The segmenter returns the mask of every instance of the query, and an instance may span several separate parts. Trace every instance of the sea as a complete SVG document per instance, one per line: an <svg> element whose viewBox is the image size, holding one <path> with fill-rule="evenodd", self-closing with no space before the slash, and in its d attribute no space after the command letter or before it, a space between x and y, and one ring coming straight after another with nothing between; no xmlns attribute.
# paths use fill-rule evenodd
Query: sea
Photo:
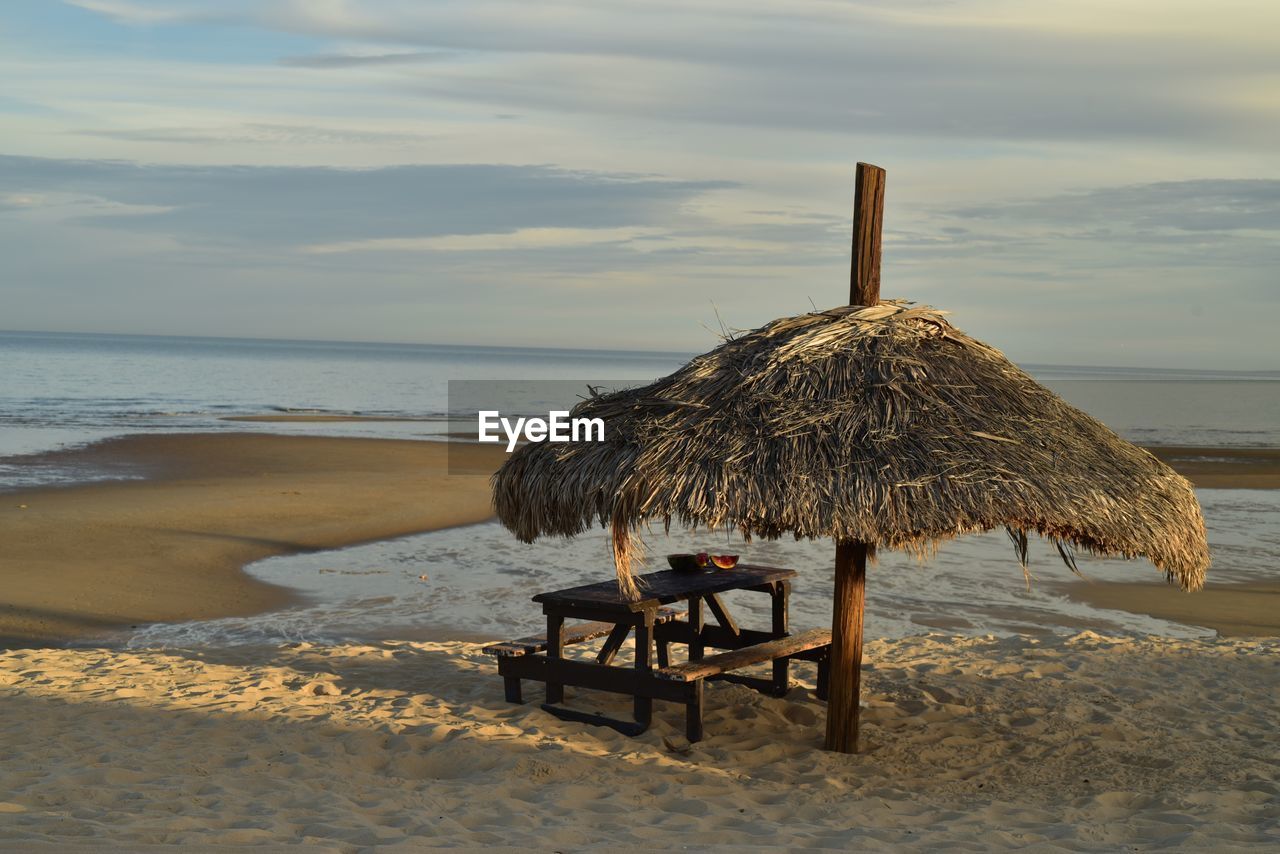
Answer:
<svg viewBox="0 0 1280 854"><path fill-rule="evenodd" d="M19 458L132 433L238 431L446 440L452 381L641 383L668 374L694 354L682 353L0 331L0 492L121 477L121 472L65 468L54 458L40 465L13 464ZM540 614L529 598L537 592L611 578L608 539L603 531L528 546L492 522L326 552L270 558L246 567L249 574L299 591L299 605L256 617L146 626L108 641L131 646L194 646L293 641L336 642L390 638L497 637L536 630ZM1051 547L1041 542L1032 549L1030 590L1003 531L948 542L928 561L886 552L868 572L868 635L895 637L926 633L985 634L1095 630L1201 637L1210 630L1072 603L1052 581L1070 577ZM1136 443L1214 448L1280 447L1280 371L1219 371L1023 364L1037 380ZM1275 566L1280 552L1280 490L1198 490L1214 557L1211 578L1234 581L1280 578ZM645 536L655 569L670 551L740 552L746 561L797 567L791 614L795 626L829 625L834 545L827 540L742 543L733 533L656 530ZM1158 578L1149 563L1081 557L1084 574L1101 579ZM768 597L739 592L729 602L745 621L767 621ZM246 415L339 416L365 420L246 422L226 419Z"/></svg>

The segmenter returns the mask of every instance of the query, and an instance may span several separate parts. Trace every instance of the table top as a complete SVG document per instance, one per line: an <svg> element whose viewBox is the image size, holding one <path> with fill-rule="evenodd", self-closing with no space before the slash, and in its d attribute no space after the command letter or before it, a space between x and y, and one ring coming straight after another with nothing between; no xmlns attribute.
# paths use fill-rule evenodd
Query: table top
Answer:
<svg viewBox="0 0 1280 854"><path fill-rule="evenodd" d="M532 600L547 606L587 606L595 609L636 612L696 596L752 587L795 577L796 570L746 564L741 564L731 570L723 570L712 568L690 572L667 570L641 575L636 578L641 590L641 598L632 602L621 597L616 580L611 580L535 595Z"/></svg>

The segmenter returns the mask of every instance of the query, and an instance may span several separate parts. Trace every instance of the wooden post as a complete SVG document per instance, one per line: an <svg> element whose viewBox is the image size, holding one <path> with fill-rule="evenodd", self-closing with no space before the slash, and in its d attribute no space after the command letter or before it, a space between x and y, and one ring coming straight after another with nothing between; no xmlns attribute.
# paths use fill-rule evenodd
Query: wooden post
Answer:
<svg viewBox="0 0 1280 854"><path fill-rule="evenodd" d="M857 753L863 618L867 545L859 542L839 542L836 553L832 640L828 670L828 703L825 748L836 752Z"/></svg>
<svg viewBox="0 0 1280 854"><path fill-rule="evenodd" d="M865 569L869 546L865 542L837 542L832 627L832 642L829 665L828 712L825 748L836 752L857 753L863 618L865 597ZM875 305L879 302L882 231L885 171L873 165L857 163L853 229L853 238L849 301L851 305Z"/></svg>
<svg viewBox="0 0 1280 854"><path fill-rule="evenodd" d="M881 240L886 172L883 168L858 162L856 172L851 273L849 301L851 305L874 305L878 303L880 291Z"/></svg>

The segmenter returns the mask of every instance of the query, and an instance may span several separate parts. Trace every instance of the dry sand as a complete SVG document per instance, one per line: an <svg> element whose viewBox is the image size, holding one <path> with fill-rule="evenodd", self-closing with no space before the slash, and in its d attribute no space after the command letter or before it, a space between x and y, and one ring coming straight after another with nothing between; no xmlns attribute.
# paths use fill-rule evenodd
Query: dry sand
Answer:
<svg viewBox="0 0 1280 854"><path fill-rule="evenodd" d="M557 719L539 710L541 687L526 686L527 706L507 705L492 662L473 644L400 642L330 648L305 645L202 653L47 649L0 652L0 845L19 850L75 842L137 846L303 842L318 850L415 850L437 846L502 846L533 851L787 848L1080 851L1154 850L1255 851L1280 847L1280 706L1275 702L1280 642L1109 639L1088 632L1069 639L918 638L867 645L863 755L843 756L820 752L825 707L812 696L812 665L796 667L799 686L779 700L720 682L707 687L707 740L683 744L683 707L658 702L653 729L637 739ZM624 699L569 689L568 703L625 715Z"/></svg>
<svg viewBox="0 0 1280 854"><path fill-rule="evenodd" d="M52 643L146 622L197 619L257 613L290 601L289 591L253 580L240 570L246 564L271 555L332 547L481 521L491 516L488 478L505 455L491 446L453 446L454 471L475 473L449 475L447 445L434 442L241 434L130 436L75 450L20 459L29 464L52 463L141 474L147 479L17 491L0 496L0 643Z"/></svg>

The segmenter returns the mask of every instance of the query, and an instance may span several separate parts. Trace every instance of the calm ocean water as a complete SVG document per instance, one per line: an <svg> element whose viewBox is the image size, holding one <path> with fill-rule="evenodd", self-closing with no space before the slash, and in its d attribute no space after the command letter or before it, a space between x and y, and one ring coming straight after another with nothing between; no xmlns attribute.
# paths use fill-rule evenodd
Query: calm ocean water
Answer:
<svg viewBox="0 0 1280 854"><path fill-rule="evenodd" d="M511 379L534 380L584 379L649 380L670 372L688 357L675 354L599 351L138 336L0 332L0 488L94 477L90 471L65 472L52 467L5 466L2 458L138 432L252 431L403 438L437 438L445 431L449 380ZM405 421L250 423L223 420L239 415L350 415L412 419Z"/></svg>
<svg viewBox="0 0 1280 854"><path fill-rule="evenodd" d="M64 471L54 467L6 466L4 458L131 433L226 430L437 439L444 428L448 380L511 379L650 380L676 369L691 354L68 334L0 333L0 489L112 476L109 472ZM563 542L522 546L494 523L331 552L269 559L249 568L254 575L304 591L308 602L299 608L250 619L143 628L132 642L146 644L188 644L295 639L340 639L442 632L501 634L537 625L537 615L527 598L539 590L609 577L608 544L600 532ZM923 565L896 554L882 557L867 628L878 635L902 635L939 628L960 632L1021 631L1090 624L1173 634L1201 631L1072 604L1043 584L1028 594L1003 534L967 538L944 547L936 559ZM1070 402L1100 418L1133 442L1219 447L1280 446L1280 372L1226 372L1026 365L1027 370ZM1280 495L1259 491L1200 491L1215 556L1214 578L1275 577ZM777 562L806 570L793 604L798 624L819 625L829 617L830 543L725 544L756 562ZM227 416L286 413L385 416L412 420L308 423L248 423L222 420ZM1156 577L1149 565L1085 560L1085 572L1102 577ZM654 555L714 543L705 536L682 533L651 538ZM1044 548L1037 562L1045 578L1062 574L1055 558ZM749 615L757 605L748 596L740 604Z"/></svg>
<svg viewBox="0 0 1280 854"><path fill-rule="evenodd" d="M448 380L507 379L538 380L649 380L673 371L693 354L107 335L0 332L0 457L139 431L270 430L421 438L439 432L439 426L420 421L250 425L222 420L225 416L255 414L340 414L430 419L446 415ZM1225 446L1280 446L1280 371L1230 372L1026 365L1026 369L1073 404L1097 416L1127 438L1144 443Z"/></svg>

